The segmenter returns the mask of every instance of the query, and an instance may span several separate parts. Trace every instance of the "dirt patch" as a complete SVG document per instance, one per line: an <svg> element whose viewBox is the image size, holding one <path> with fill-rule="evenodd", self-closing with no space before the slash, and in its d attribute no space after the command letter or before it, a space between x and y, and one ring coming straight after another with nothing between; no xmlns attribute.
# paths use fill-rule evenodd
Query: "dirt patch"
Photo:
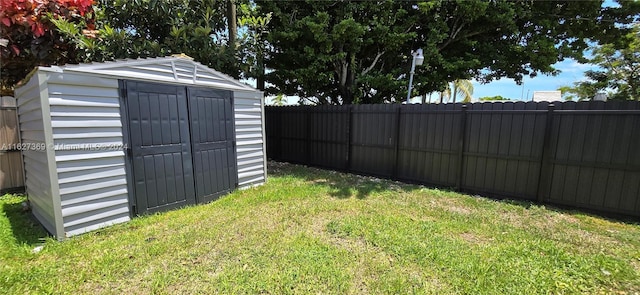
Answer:
<svg viewBox="0 0 640 295"><path fill-rule="evenodd" d="M323 178L319 179L315 179L307 181L308 183L320 185L337 186L337 183L334 181L326 179L322 179Z"/></svg>
<svg viewBox="0 0 640 295"><path fill-rule="evenodd" d="M462 240L469 244L478 245L482 245L486 244L492 240L493 239L489 238L470 232L464 232L459 235Z"/></svg>
<svg viewBox="0 0 640 295"><path fill-rule="evenodd" d="M574 224L579 222L579 221L576 217L566 214L556 214L552 216L552 219L559 223L569 223Z"/></svg>
<svg viewBox="0 0 640 295"><path fill-rule="evenodd" d="M450 206L446 208L448 211L459 214L464 215L468 215L472 213L472 210L469 209L464 207L453 205L455 206Z"/></svg>
<svg viewBox="0 0 640 295"><path fill-rule="evenodd" d="M562 237L564 240L581 247L577 247L577 251L585 250L589 252L600 249L606 252L609 252L620 247L621 245L620 241L618 241L610 237L596 233L594 233L581 229L568 229Z"/></svg>

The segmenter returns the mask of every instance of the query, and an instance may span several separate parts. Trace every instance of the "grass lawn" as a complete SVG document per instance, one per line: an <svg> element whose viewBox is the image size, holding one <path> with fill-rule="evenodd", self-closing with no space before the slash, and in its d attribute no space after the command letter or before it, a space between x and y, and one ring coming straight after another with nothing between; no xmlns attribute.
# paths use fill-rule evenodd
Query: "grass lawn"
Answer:
<svg viewBox="0 0 640 295"><path fill-rule="evenodd" d="M43 231L21 208L22 197L7 195L0 197L0 292L15 294L36 293L109 293L118 294L141 293L274 293L343 293L524 294L545 293L640 294L640 225L610 220L582 213L556 210L526 203L499 201L406 184L279 163L270 163L270 177L267 185L233 193L213 203L134 219L130 222L58 242L46 237ZM42 243L43 249L36 254L31 250Z"/></svg>

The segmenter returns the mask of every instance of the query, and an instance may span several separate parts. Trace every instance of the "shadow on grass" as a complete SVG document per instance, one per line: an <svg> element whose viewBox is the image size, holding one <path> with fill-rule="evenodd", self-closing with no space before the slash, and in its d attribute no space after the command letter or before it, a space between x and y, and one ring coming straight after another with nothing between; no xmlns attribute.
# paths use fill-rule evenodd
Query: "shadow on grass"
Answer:
<svg viewBox="0 0 640 295"><path fill-rule="evenodd" d="M313 185L327 186L329 189L329 195L336 198L343 199L354 197L359 199L363 199L375 193L390 191L408 192L419 188L417 186L396 181L367 176L339 172L317 168L287 163L270 161L268 164L269 174L276 176L288 176L301 179Z"/></svg>
<svg viewBox="0 0 640 295"><path fill-rule="evenodd" d="M2 209L8 220L11 228L10 229L17 244L25 244L31 246L35 246L41 244L48 235L46 231L29 211L24 211L21 202L3 202Z"/></svg>
<svg viewBox="0 0 640 295"><path fill-rule="evenodd" d="M340 172L319 168L281 162L269 161L268 165L269 173L276 176L291 176L297 178L303 179L307 182L318 185L328 186L330 191L331 196L342 199L353 197L363 199L373 193L377 193L392 190L405 192L409 192L420 188L420 186L391 180ZM637 217L588 209L548 203L538 203L534 201L512 198L501 196L495 196L470 192L457 192L464 195L473 196L494 200L498 202L520 206L528 210L542 206L547 210L563 214L586 216L604 219L613 222L622 222L636 224L640 224L640 219ZM437 188L440 190L454 192L452 188ZM434 187L424 183L423 187Z"/></svg>
<svg viewBox="0 0 640 295"><path fill-rule="evenodd" d="M509 204L520 206L526 209L536 208L540 206L544 206L545 210L567 215L576 216L581 216L602 219L611 222L623 222L623 223L640 225L640 218L634 216L618 214L618 213L605 212L587 208L578 208L566 205L547 203L537 203L533 201L520 200L501 198L497 201ZM490 199L496 199L490 196L481 196Z"/></svg>

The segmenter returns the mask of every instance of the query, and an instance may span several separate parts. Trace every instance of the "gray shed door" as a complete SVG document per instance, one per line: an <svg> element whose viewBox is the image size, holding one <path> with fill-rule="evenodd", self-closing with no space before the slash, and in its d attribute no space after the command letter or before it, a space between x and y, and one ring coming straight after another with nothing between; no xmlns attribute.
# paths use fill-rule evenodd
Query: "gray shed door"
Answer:
<svg viewBox="0 0 640 295"><path fill-rule="evenodd" d="M201 203L206 202L216 198L221 195L230 191L237 186L237 177L236 158L234 137L233 110L230 91L224 91L196 88L188 88L192 142L197 200Z"/></svg>
<svg viewBox="0 0 640 295"><path fill-rule="evenodd" d="M237 179L233 128L231 95L229 91L218 94L214 91L195 88L131 81L126 81L126 111L128 118L128 130L130 150L131 175L129 179L134 184L129 186L133 191L133 203L136 207L135 213L141 213L163 211L186 205L209 200L234 188Z"/></svg>

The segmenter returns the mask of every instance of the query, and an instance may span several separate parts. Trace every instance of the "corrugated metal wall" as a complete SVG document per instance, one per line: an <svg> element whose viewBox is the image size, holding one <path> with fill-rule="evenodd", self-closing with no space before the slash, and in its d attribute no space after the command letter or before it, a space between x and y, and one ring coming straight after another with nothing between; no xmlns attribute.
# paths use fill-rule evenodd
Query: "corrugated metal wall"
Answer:
<svg viewBox="0 0 640 295"><path fill-rule="evenodd" d="M262 93L188 59L171 57L55 67L40 67L27 84L17 89L22 140L26 143L38 143L47 148L40 151L30 150L24 152L27 192L36 216L48 230L59 238L78 234L130 219L129 199L128 195L118 79L131 79L144 81L165 82L188 86L196 85L234 91L234 111L237 141L239 187L246 187L262 183L266 178Z"/></svg>
<svg viewBox="0 0 640 295"><path fill-rule="evenodd" d="M59 184L61 207L65 234L70 236L113 224L128 221L129 217L128 197L125 169L125 155L122 148L123 140L120 112L118 79L94 77L67 73L48 73L48 92L50 107L52 131Z"/></svg>
<svg viewBox="0 0 640 295"><path fill-rule="evenodd" d="M238 173L239 187L246 187L263 183L266 179L266 148L263 138L264 134L263 101L262 93L247 86L227 76L188 59L177 57L167 57L100 63L65 67L65 71L88 73L118 77L124 79L129 79L158 82L167 82L185 85L191 85L211 87L218 89L226 89L234 91L234 109L237 147Z"/></svg>
<svg viewBox="0 0 640 295"><path fill-rule="evenodd" d="M266 156L263 124L264 120L263 113L262 94L258 92L240 91L234 91L234 109L236 136L236 142L239 186L244 187L264 183L266 176Z"/></svg>
<svg viewBox="0 0 640 295"><path fill-rule="evenodd" d="M15 90L17 100L20 125L21 139L24 144L33 144L36 148L23 150L23 155L26 177L25 181L26 189L33 213L49 232L54 233L57 231L57 219L56 215L59 215L57 211L52 190L54 185L51 180L47 154L48 152L45 136L45 129L43 115L41 95L41 90L46 87L46 82L39 80L39 75L33 75L31 79L23 86Z"/></svg>
<svg viewBox="0 0 640 295"><path fill-rule="evenodd" d="M464 191L492 196L541 201L628 215L640 216L640 133L640 102L559 102L550 108L548 102L523 102L460 104L324 106L316 107L270 107L266 109L268 156L274 159L458 189Z"/></svg>

